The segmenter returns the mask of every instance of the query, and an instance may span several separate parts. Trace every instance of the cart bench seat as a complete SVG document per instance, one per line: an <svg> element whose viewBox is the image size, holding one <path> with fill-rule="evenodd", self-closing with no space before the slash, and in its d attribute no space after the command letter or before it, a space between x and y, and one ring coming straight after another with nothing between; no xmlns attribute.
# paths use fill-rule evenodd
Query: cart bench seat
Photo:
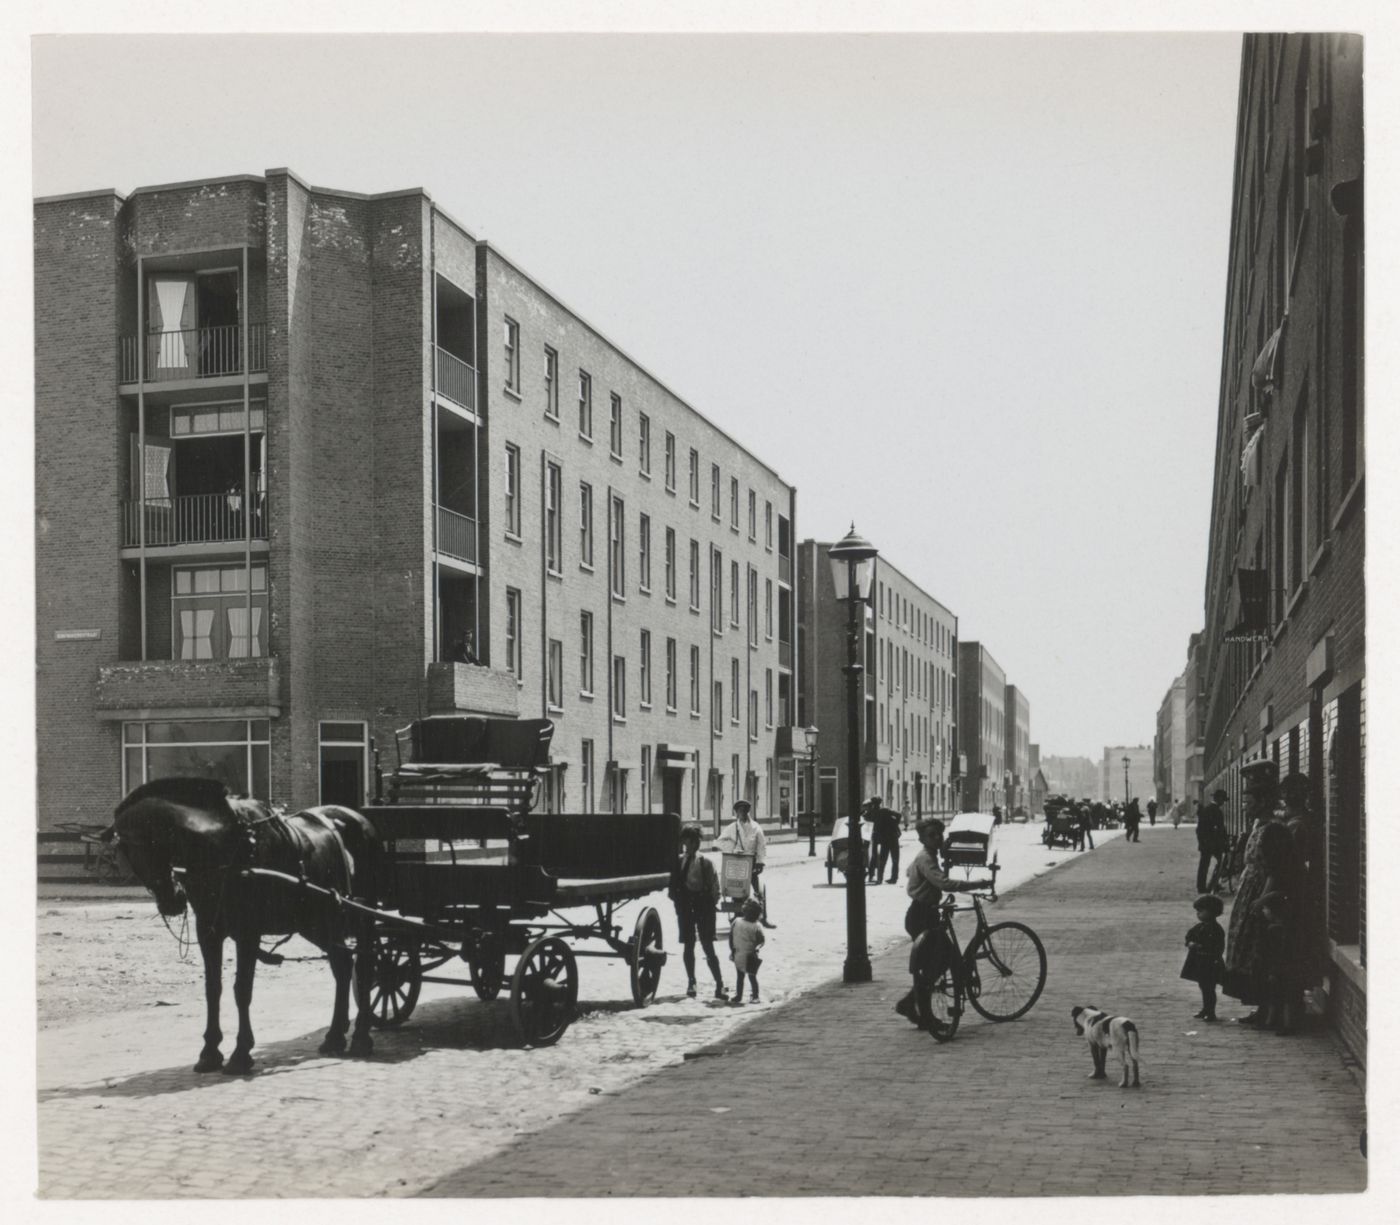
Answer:
<svg viewBox="0 0 1400 1225"><path fill-rule="evenodd" d="M381 840L387 843L402 840L435 840L447 842L478 840L508 840L516 834L511 813L506 807L435 804L410 804L369 805L361 810L370 821Z"/></svg>

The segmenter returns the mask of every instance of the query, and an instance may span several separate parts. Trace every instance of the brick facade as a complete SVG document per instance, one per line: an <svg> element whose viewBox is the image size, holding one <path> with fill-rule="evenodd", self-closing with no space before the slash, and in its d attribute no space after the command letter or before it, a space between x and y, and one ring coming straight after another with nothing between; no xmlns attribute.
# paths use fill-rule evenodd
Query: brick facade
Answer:
<svg viewBox="0 0 1400 1225"><path fill-rule="evenodd" d="M960 810L968 812L991 812L993 807L1005 805L1004 789L1007 766L1005 697L1006 677L1002 668L980 642L970 641L958 643L958 746L966 761L966 775L961 785Z"/></svg>

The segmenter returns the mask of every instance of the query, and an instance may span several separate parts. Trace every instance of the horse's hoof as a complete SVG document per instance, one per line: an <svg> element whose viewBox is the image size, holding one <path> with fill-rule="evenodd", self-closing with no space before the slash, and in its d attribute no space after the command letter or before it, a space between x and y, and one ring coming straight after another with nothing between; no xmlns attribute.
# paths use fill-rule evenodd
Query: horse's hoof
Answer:
<svg viewBox="0 0 1400 1225"><path fill-rule="evenodd" d="M346 1049L346 1040L344 1035L328 1035L318 1048L318 1052L323 1055L343 1054Z"/></svg>
<svg viewBox="0 0 1400 1225"><path fill-rule="evenodd" d="M349 1051L352 1057L368 1057L373 1053L374 1045L373 1040L368 1036L357 1036L351 1040Z"/></svg>
<svg viewBox="0 0 1400 1225"><path fill-rule="evenodd" d="M225 1062L221 1052L215 1051L201 1054L194 1068L195 1073L207 1073L220 1070Z"/></svg>
<svg viewBox="0 0 1400 1225"><path fill-rule="evenodd" d="M249 1054L236 1052L222 1069L225 1075L246 1075L251 1074L255 1062Z"/></svg>

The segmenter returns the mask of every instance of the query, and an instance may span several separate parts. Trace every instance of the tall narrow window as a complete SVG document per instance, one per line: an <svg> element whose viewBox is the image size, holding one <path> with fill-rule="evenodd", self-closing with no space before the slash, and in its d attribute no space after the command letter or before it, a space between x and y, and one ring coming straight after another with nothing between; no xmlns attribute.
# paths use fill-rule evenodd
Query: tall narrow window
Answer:
<svg viewBox="0 0 1400 1225"><path fill-rule="evenodd" d="M578 379L578 430L581 436L587 439L592 440L592 410L591 377L586 371L580 369Z"/></svg>
<svg viewBox="0 0 1400 1225"><path fill-rule="evenodd" d="M580 518L580 564L591 569L594 562L594 540L593 493L591 484L581 481L579 510Z"/></svg>
<svg viewBox="0 0 1400 1225"><path fill-rule="evenodd" d="M546 416L556 421L559 417L558 400L558 353L549 346L545 346L544 380Z"/></svg>
<svg viewBox="0 0 1400 1225"><path fill-rule="evenodd" d="M771 668L766 668L765 673L765 726L769 728L773 727L773 673Z"/></svg>
<svg viewBox="0 0 1400 1225"><path fill-rule="evenodd" d="M700 608L700 559L699 542L692 538L689 543L689 606L692 611L698 612Z"/></svg>
<svg viewBox="0 0 1400 1225"><path fill-rule="evenodd" d="M507 587L506 592L506 661L507 669L518 681L523 675L520 637L521 593L518 589Z"/></svg>
<svg viewBox="0 0 1400 1225"><path fill-rule="evenodd" d="M610 556L611 589L613 596L624 599L626 594L625 579L625 539L624 504L621 498L611 496L611 533Z"/></svg>
<svg viewBox="0 0 1400 1225"><path fill-rule="evenodd" d="M520 535L521 519L520 492L520 455L519 448L511 444L506 444L505 501L505 529L507 533L516 536Z"/></svg>
<svg viewBox="0 0 1400 1225"><path fill-rule="evenodd" d="M503 341L503 361L504 381L505 389L518 395L520 388L519 353L519 324L508 316L504 318Z"/></svg>
<svg viewBox="0 0 1400 1225"><path fill-rule="evenodd" d="M757 536L756 493L751 488L748 492L748 529L747 533L749 541L755 541Z"/></svg>
<svg viewBox="0 0 1400 1225"><path fill-rule="evenodd" d="M718 550L712 550L711 555L711 583L710 606L712 631L718 633L722 631L723 617L723 580L722 557Z"/></svg>
<svg viewBox="0 0 1400 1225"><path fill-rule="evenodd" d="M644 413L639 413L639 469L642 474L649 476L651 471L650 432L650 417Z"/></svg>
<svg viewBox="0 0 1400 1225"><path fill-rule="evenodd" d="M668 637L666 641L666 656L665 660L666 676L666 707L668 711L675 711L677 703L677 647L676 638Z"/></svg>
<svg viewBox="0 0 1400 1225"><path fill-rule="evenodd" d="M731 663L731 704L730 717L732 723L737 724L740 718L740 664L738 658L732 658Z"/></svg>
<svg viewBox="0 0 1400 1225"><path fill-rule="evenodd" d="M719 521L721 517L721 476L718 464L712 464L711 483L711 515L714 520Z"/></svg>
<svg viewBox="0 0 1400 1225"><path fill-rule="evenodd" d="M555 710L563 709L563 641L556 639L550 639L548 645L548 705Z"/></svg>
<svg viewBox="0 0 1400 1225"><path fill-rule="evenodd" d="M758 640L757 577L757 573L751 565L747 570L747 619L748 635L750 643L756 645Z"/></svg>
<svg viewBox="0 0 1400 1225"><path fill-rule="evenodd" d="M732 477L730 483L730 525L733 530L739 530L740 522L740 486L737 478Z"/></svg>
<svg viewBox="0 0 1400 1225"><path fill-rule="evenodd" d="M651 517L644 513L639 517L639 587L642 592L649 593L651 589Z"/></svg>
<svg viewBox="0 0 1400 1225"><path fill-rule="evenodd" d="M593 641L593 614L583 610L580 614L580 689L582 693L591 696L594 690Z"/></svg>
<svg viewBox="0 0 1400 1225"><path fill-rule="evenodd" d="M664 450L664 467L665 489L669 492L674 493L676 488L676 448L675 435L668 430L665 435Z"/></svg>
<svg viewBox="0 0 1400 1225"><path fill-rule="evenodd" d="M546 466L545 544L546 550L546 567L548 572L557 575L561 573L562 532L560 519L562 488L562 471L560 465L550 462Z"/></svg>
<svg viewBox="0 0 1400 1225"><path fill-rule="evenodd" d="M765 580L765 638L771 640L773 636L773 582L770 578Z"/></svg>
<svg viewBox="0 0 1400 1225"><path fill-rule="evenodd" d="M622 399L617 393L610 393L610 453L615 458L621 458L622 454L623 431L622 416Z"/></svg>
<svg viewBox="0 0 1400 1225"><path fill-rule="evenodd" d="M580 764L582 799L582 811L591 814L594 810L594 780L595 774L594 751L594 743L592 739L584 739L581 743Z"/></svg>
<svg viewBox="0 0 1400 1225"><path fill-rule="evenodd" d="M627 711L626 702L626 665L625 656L615 655L613 659L613 692L612 696L613 704L612 715L617 719L625 719Z"/></svg>
<svg viewBox="0 0 1400 1225"><path fill-rule="evenodd" d="M717 732L722 732L723 724L723 686L721 681L717 680L713 682L712 707L712 729Z"/></svg>
<svg viewBox="0 0 1400 1225"><path fill-rule="evenodd" d="M676 572L676 534L674 528L666 527L665 532L664 557L665 581L665 598L673 603L676 598L677 585Z"/></svg>
<svg viewBox="0 0 1400 1225"><path fill-rule="evenodd" d="M640 755L641 808L644 813L651 812L652 796L652 750L650 745L642 745Z"/></svg>
<svg viewBox="0 0 1400 1225"><path fill-rule="evenodd" d="M650 630L640 630L639 689L639 701L642 706L650 708L652 702L651 659L651 637Z"/></svg>
<svg viewBox="0 0 1400 1225"><path fill-rule="evenodd" d="M730 570L730 625L737 627L740 623L740 577L739 564L736 560L732 560Z"/></svg>
<svg viewBox="0 0 1400 1225"><path fill-rule="evenodd" d="M698 508L700 504L700 463L698 451L691 447L689 454L689 501L692 506Z"/></svg>
<svg viewBox="0 0 1400 1225"><path fill-rule="evenodd" d="M750 740L756 740L758 736L758 695L757 690L751 689L749 694L748 713L748 732Z"/></svg>
<svg viewBox="0 0 1400 1225"><path fill-rule="evenodd" d="M772 503L769 501L765 501L765 547L771 551L773 544L773 516Z"/></svg>
<svg viewBox="0 0 1400 1225"><path fill-rule="evenodd" d="M700 651L698 646L691 645L689 653L689 679L690 713L698 716L701 712L700 689Z"/></svg>

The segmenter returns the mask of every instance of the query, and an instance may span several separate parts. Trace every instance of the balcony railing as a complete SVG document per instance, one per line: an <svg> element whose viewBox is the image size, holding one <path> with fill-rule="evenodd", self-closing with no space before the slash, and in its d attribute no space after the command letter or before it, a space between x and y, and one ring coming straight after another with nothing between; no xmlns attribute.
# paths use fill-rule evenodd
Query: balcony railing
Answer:
<svg viewBox="0 0 1400 1225"><path fill-rule="evenodd" d="M165 498L148 498L145 502L145 544L154 547L239 541L245 538L244 498L239 493L214 493ZM122 503L122 547L135 547L141 544L141 501L127 501ZM267 540L267 499L265 494L256 494L253 500L250 526L252 539Z"/></svg>
<svg viewBox="0 0 1400 1225"><path fill-rule="evenodd" d="M242 375L242 331L238 324L204 328L154 332L146 335L145 382L150 383ZM137 382L139 372L139 337L132 335L120 337L119 360L119 381L123 383ZM267 369L266 324L258 323L248 325L248 351L250 373L265 373Z"/></svg>
<svg viewBox="0 0 1400 1225"><path fill-rule="evenodd" d="M792 561L790 556L780 554L778 560L780 582L791 585L792 581Z"/></svg>
<svg viewBox="0 0 1400 1225"><path fill-rule="evenodd" d="M473 519L443 507L438 507L438 552L472 563L476 562L476 524Z"/></svg>
<svg viewBox="0 0 1400 1225"><path fill-rule="evenodd" d="M471 411L476 410L476 372L473 367L442 348L437 347L437 391Z"/></svg>

